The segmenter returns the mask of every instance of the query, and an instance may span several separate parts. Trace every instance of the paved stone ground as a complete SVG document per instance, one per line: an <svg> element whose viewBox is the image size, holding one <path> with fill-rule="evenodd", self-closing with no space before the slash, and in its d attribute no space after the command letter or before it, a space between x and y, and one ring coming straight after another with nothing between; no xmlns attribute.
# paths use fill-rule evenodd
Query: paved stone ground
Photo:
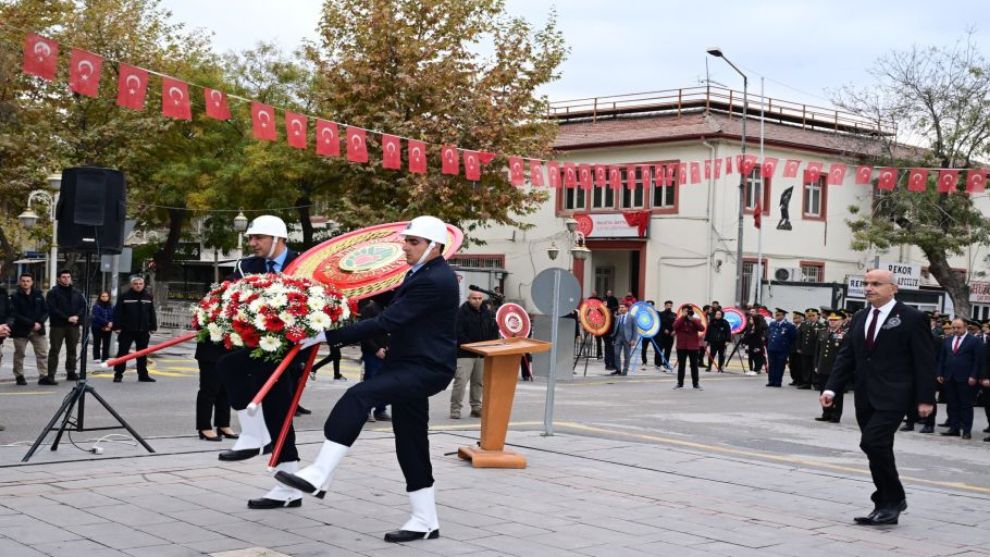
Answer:
<svg viewBox="0 0 990 557"><path fill-rule="evenodd" d="M227 465L193 441L177 440L157 448L174 454L112 458L0 468L0 555L7 557L48 555L125 556L245 555L424 556L448 555L493 556L802 556L990 556L990 495L908 483L910 508L897 527L868 528L852 525L850 517L863 511L871 485L864 475L730 456L694 448L560 433L548 438L534 432L510 432L509 442L530 461L525 470L479 470L448 454L476 439L476 431L433 433L432 437L442 538L399 546L382 542L382 533L401 525L407 515L407 503L389 432L366 431L345 461L326 500L307 498L300 509L252 512L244 503L273 484L260 459ZM318 431L301 433L303 460L312 460L321 440Z"/></svg>

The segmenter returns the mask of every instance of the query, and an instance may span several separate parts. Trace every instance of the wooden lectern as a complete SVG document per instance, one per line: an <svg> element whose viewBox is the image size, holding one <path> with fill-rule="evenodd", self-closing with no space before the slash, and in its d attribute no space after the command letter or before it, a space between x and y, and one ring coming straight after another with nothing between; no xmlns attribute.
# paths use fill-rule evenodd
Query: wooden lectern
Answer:
<svg viewBox="0 0 990 557"><path fill-rule="evenodd" d="M477 468L526 468L526 458L514 452L504 450L505 441L516 385L519 379L521 358L524 354L549 351L552 343L527 338L515 337L504 339L479 342L461 345L462 349L484 355L483 398L480 447L474 446L463 447L458 450L458 457L472 461L472 465Z"/></svg>

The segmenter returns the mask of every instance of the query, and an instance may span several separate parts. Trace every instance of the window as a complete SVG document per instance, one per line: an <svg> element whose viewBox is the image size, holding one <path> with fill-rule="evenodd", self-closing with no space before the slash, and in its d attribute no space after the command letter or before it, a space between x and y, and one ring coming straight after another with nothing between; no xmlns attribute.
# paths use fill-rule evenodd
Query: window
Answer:
<svg viewBox="0 0 990 557"><path fill-rule="evenodd" d="M743 297L744 301L755 301L755 297L753 277L757 261L755 258L744 258L743 267ZM767 259L762 259L762 279L766 281L767 275Z"/></svg>
<svg viewBox="0 0 990 557"><path fill-rule="evenodd" d="M769 215L770 180L764 180L760 175L759 169L754 169L749 175L746 180L745 201L745 212L752 214L759 199L762 214Z"/></svg>
<svg viewBox="0 0 990 557"><path fill-rule="evenodd" d="M628 172L633 172L632 178L635 182L635 186L633 190L623 187L622 194L622 204L621 208L625 209L632 208L641 208L644 204L644 190L639 166L628 166L623 171L626 175L626 180L628 179ZM629 183L627 181L623 185Z"/></svg>
<svg viewBox="0 0 990 557"><path fill-rule="evenodd" d="M450 265L466 268L477 269L504 269L505 265L505 255L475 254L463 254L453 256L448 260Z"/></svg>
<svg viewBox="0 0 990 557"><path fill-rule="evenodd" d="M614 208L614 192L607 183L602 186L595 185L592 190L592 208L597 209Z"/></svg>
<svg viewBox="0 0 990 557"><path fill-rule="evenodd" d="M586 192L582 187L569 188L563 188L564 196L564 208L568 210L587 210L587 205Z"/></svg>
<svg viewBox="0 0 990 557"><path fill-rule="evenodd" d="M656 181L653 183L652 208L666 209L676 208L677 204L677 186L675 185L677 182L676 170L674 179L669 185L662 185L661 181Z"/></svg>
<svg viewBox="0 0 990 557"><path fill-rule="evenodd" d="M802 184L802 214L805 219L810 220L825 220L826 214L826 207L827 187L826 182L827 176L821 175L817 181Z"/></svg>
<svg viewBox="0 0 990 557"><path fill-rule="evenodd" d="M800 268L803 278L803 282L815 282L819 283L824 282L824 262L801 261Z"/></svg>
<svg viewBox="0 0 990 557"><path fill-rule="evenodd" d="M983 321L990 319L990 306L986 305L977 304L973 304L971 308L971 318L976 320Z"/></svg>
<svg viewBox="0 0 990 557"><path fill-rule="evenodd" d="M611 266L595 266L595 290L599 296L604 296L605 292L609 290L614 290L614 282L615 268Z"/></svg>

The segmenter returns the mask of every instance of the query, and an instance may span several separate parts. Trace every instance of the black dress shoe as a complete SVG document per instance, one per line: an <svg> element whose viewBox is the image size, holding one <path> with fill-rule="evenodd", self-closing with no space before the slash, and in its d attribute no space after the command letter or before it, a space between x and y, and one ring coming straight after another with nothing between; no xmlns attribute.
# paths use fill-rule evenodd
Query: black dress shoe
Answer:
<svg viewBox="0 0 990 557"><path fill-rule="evenodd" d="M981 431L985 433L990 433L990 426L987 427Z"/></svg>
<svg viewBox="0 0 990 557"><path fill-rule="evenodd" d="M828 420L832 423L840 423L841 418L837 417L833 417Z"/></svg>
<svg viewBox="0 0 990 557"><path fill-rule="evenodd" d="M17 378L16 376L16 385L23 386L27 385L27 383L26 379L22 376L18 376Z"/></svg>
<svg viewBox="0 0 990 557"><path fill-rule="evenodd" d="M300 404L296 409L295 414L298 415L308 415L312 414L312 411L303 407Z"/></svg>
<svg viewBox="0 0 990 557"><path fill-rule="evenodd" d="M906 501L902 501L895 505L881 507L877 508L866 517L855 517L854 520L857 524L864 525L894 525L898 524L899 514L907 509Z"/></svg>
<svg viewBox="0 0 990 557"><path fill-rule="evenodd" d="M232 449L224 451L218 454L218 459L222 461L239 461L248 459L263 454L267 454L271 452L272 448L272 444L270 443L262 449L255 448L234 450Z"/></svg>
<svg viewBox="0 0 990 557"><path fill-rule="evenodd" d="M249 499L247 506L251 509L265 509L288 508L297 508L302 506L302 498L286 501L277 500L277 499L264 498Z"/></svg>
<svg viewBox="0 0 990 557"><path fill-rule="evenodd" d="M114 375L113 382L116 383L121 383L122 381L122 376L120 375Z"/></svg>
<svg viewBox="0 0 990 557"><path fill-rule="evenodd" d="M41 376L38 380L38 385L43 385L54 386L59 383L52 378L48 376Z"/></svg>
<svg viewBox="0 0 990 557"><path fill-rule="evenodd" d="M925 425L919 432L919 433L928 434L933 434L934 432L934 427L930 425Z"/></svg>
<svg viewBox="0 0 990 557"><path fill-rule="evenodd" d="M812 386L809 384L805 384L803 385L799 385L797 388L801 390L811 390Z"/></svg>
<svg viewBox="0 0 990 557"><path fill-rule="evenodd" d="M941 436L958 436L960 435L960 431L955 429L951 429L940 433Z"/></svg>
<svg viewBox="0 0 990 557"><path fill-rule="evenodd" d="M66 378L67 381L78 381L79 377L77 373L73 372L71 373L67 373Z"/></svg>
<svg viewBox="0 0 990 557"><path fill-rule="evenodd" d="M614 371L608 374L610 376L617 376L621 374L622 373L618 371Z"/></svg>
<svg viewBox="0 0 990 557"><path fill-rule="evenodd" d="M971 439L971 432L962 432L961 437L963 440L967 440Z"/></svg>
<svg viewBox="0 0 990 557"><path fill-rule="evenodd" d="M199 440L202 440L214 442L220 442L222 439L220 435L218 434L212 437L206 435L203 431L211 431L209 430L197 430Z"/></svg>
<svg viewBox="0 0 990 557"><path fill-rule="evenodd" d="M288 486L321 499L325 497L326 491L318 489L309 482L293 474L282 471L277 471L274 478L281 483Z"/></svg>
<svg viewBox="0 0 990 557"><path fill-rule="evenodd" d="M906 424L900 428L900 431L914 431L914 424Z"/></svg>
<svg viewBox="0 0 990 557"><path fill-rule="evenodd" d="M403 543L423 539L435 539L439 538L439 529L426 532L421 532L402 530L393 531L385 534L384 539L385 541L393 543Z"/></svg>
<svg viewBox="0 0 990 557"><path fill-rule="evenodd" d="M138 381L141 382L155 382L157 381L153 378L147 375L143 375L138 377Z"/></svg>
<svg viewBox="0 0 990 557"><path fill-rule="evenodd" d="M816 422L817 421L830 421L830 418L828 417L822 416L814 418Z"/></svg>

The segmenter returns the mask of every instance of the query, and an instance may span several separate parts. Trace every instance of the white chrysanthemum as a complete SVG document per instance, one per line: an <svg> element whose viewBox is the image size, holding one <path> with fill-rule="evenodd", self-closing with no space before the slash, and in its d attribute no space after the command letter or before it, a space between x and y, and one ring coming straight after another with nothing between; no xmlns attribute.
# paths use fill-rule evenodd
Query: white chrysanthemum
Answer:
<svg viewBox="0 0 990 557"><path fill-rule="evenodd" d="M237 333L230 333L230 339L231 343L235 346L241 347L244 346L243 338Z"/></svg>
<svg viewBox="0 0 990 557"><path fill-rule="evenodd" d="M311 296L308 300L307 304L310 309L314 311L319 311L323 309L326 305L326 301L323 297Z"/></svg>
<svg viewBox="0 0 990 557"><path fill-rule="evenodd" d="M221 299L225 301L229 301L233 295L233 293L238 290L233 288L227 288L229 289L225 290L221 296Z"/></svg>
<svg viewBox="0 0 990 557"><path fill-rule="evenodd" d="M259 312L261 308L265 305L265 301L261 298L257 298L248 304L248 309L253 313Z"/></svg>
<svg viewBox="0 0 990 557"><path fill-rule="evenodd" d="M253 321L253 324L256 329L260 331L266 331L266 321L263 315L257 315Z"/></svg>
<svg viewBox="0 0 990 557"><path fill-rule="evenodd" d="M320 310L307 316L307 322L310 328L320 331L324 330L331 326L332 324L330 317Z"/></svg>
<svg viewBox="0 0 990 557"><path fill-rule="evenodd" d="M284 323L286 328L290 328L296 324L296 317L287 311L282 311L278 316L280 320Z"/></svg>
<svg viewBox="0 0 990 557"><path fill-rule="evenodd" d="M321 297L325 296L326 291L323 286L315 285L308 288L308 295L312 297L312 296Z"/></svg>
<svg viewBox="0 0 990 557"><path fill-rule="evenodd" d="M351 315L349 304L347 303L346 298L341 297L338 305L342 308L342 313L340 319L343 320L350 319Z"/></svg>
<svg viewBox="0 0 990 557"><path fill-rule="evenodd" d="M264 335L259 341L259 346L263 351L270 352L275 352L281 347L281 343L280 339L274 336L270 335Z"/></svg>
<svg viewBox="0 0 990 557"><path fill-rule="evenodd" d="M268 299L268 305L273 308L281 308L286 306L288 302L286 295L283 293L279 293L272 296Z"/></svg>
<svg viewBox="0 0 990 557"><path fill-rule="evenodd" d="M221 327L215 323L210 323L206 327L210 337L210 340L215 343L220 343L223 339L223 331Z"/></svg>
<svg viewBox="0 0 990 557"><path fill-rule="evenodd" d="M196 313L197 324L202 327L208 322L209 315L207 311L203 309L198 309Z"/></svg>

